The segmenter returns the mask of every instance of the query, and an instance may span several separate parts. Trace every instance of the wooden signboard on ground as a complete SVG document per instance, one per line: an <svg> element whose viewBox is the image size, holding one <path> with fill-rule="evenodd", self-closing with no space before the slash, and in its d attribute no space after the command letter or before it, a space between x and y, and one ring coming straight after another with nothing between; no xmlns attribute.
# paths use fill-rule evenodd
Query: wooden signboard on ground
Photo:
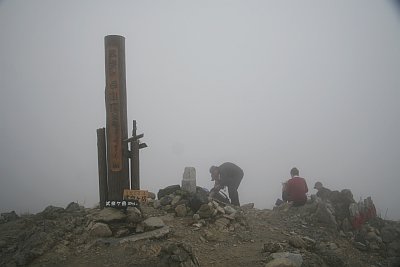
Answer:
<svg viewBox="0 0 400 267"><path fill-rule="evenodd" d="M140 202L146 202L148 197L148 191L146 190L130 190L126 189L124 190L123 199L126 200L136 200Z"/></svg>

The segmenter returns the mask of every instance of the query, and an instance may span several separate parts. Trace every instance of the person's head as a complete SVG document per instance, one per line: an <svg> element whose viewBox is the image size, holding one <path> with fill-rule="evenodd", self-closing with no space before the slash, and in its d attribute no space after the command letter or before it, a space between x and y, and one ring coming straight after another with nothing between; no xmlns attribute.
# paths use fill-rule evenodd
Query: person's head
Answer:
<svg viewBox="0 0 400 267"><path fill-rule="evenodd" d="M211 166L209 171L211 175L212 178L211 181L218 180L219 178L219 168L216 166Z"/></svg>
<svg viewBox="0 0 400 267"><path fill-rule="evenodd" d="M295 167L293 167L290 172L290 173L292 177L300 175L299 174L299 170Z"/></svg>
<svg viewBox="0 0 400 267"><path fill-rule="evenodd" d="M323 186L324 185L320 182L316 182L314 186L314 189L320 190Z"/></svg>

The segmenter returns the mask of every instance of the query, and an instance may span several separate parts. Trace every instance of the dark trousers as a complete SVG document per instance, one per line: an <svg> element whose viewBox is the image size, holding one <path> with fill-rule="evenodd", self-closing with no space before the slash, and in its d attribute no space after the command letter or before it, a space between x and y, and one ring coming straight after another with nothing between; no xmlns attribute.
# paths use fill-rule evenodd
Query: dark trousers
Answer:
<svg viewBox="0 0 400 267"><path fill-rule="evenodd" d="M231 183L227 186L228 188L228 192L231 203L232 204L236 206L240 206L238 191L237 191L243 176L241 177L236 177L233 179L231 179Z"/></svg>

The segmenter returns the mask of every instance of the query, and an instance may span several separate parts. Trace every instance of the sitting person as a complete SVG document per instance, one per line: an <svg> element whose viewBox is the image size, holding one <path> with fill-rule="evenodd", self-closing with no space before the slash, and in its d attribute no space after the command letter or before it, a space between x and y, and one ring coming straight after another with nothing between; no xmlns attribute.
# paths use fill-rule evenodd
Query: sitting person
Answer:
<svg viewBox="0 0 400 267"><path fill-rule="evenodd" d="M322 183L318 181L318 182L315 183L314 189L317 189L317 194L316 192L317 197L321 198L324 201L329 200L329 198L332 192L330 189L324 187Z"/></svg>
<svg viewBox="0 0 400 267"><path fill-rule="evenodd" d="M307 183L306 183L305 179L299 176L299 170L295 167L291 169L290 173L292 178L288 180L287 185L286 192L287 190L287 198L289 202L292 202L293 206L301 206L305 204L307 200L307 196L306 194L308 191Z"/></svg>

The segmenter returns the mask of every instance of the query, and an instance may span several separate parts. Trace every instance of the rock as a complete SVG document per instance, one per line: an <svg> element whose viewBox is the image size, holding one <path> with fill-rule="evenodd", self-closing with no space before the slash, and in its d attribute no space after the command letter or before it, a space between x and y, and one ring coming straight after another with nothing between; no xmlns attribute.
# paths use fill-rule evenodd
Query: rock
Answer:
<svg viewBox="0 0 400 267"><path fill-rule="evenodd" d="M346 219L343 219L341 226L341 227L344 232L348 232L352 230L352 227L348 219L349 218L344 218Z"/></svg>
<svg viewBox="0 0 400 267"><path fill-rule="evenodd" d="M399 238L400 238L400 237L397 230L396 232L396 228L390 225L386 226L381 229L381 237L383 242L388 243L389 243Z"/></svg>
<svg viewBox="0 0 400 267"><path fill-rule="evenodd" d="M192 211L196 213L203 204L207 204L208 202L208 200L209 192L205 189L201 187L196 187L196 193L193 195L189 197L189 201L188 206Z"/></svg>
<svg viewBox="0 0 400 267"><path fill-rule="evenodd" d="M176 215L179 217L185 217L187 214L187 210L186 205L182 204L180 205L178 205L175 209Z"/></svg>
<svg viewBox="0 0 400 267"><path fill-rule="evenodd" d="M400 254L400 240L396 240L396 241L390 243L387 248L388 256L393 257L399 256Z"/></svg>
<svg viewBox="0 0 400 267"><path fill-rule="evenodd" d="M373 242L382 243L382 239L377 235L375 231L371 231L366 234L365 239L370 242Z"/></svg>
<svg viewBox="0 0 400 267"><path fill-rule="evenodd" d="M207 204L203 204L200 208L197 213L198 213L201 218L210 218L213 214L215 210Z"/></svg>
<svg viewBox="0 0 400 267"><path fill-rule="evenodd" d="M313 239L309 237L305 236L303 236L302 239L306 242L308 246L312 247L316 245L316 241Z"/></svg>
<svg viewBox="0 0 400 267"><path fill-rule="evenodd" d="M142 221L143 219L142 215L140 211L140 210L135 207L128 207L126 212L127 214L126 221L128 222L137 223Z"/></svg>
<svg viewBox="0 0 400 267"><path fill-rule="evenodd" d="M279 259L274 259L266 264L265 267L296 267L299 265L297 265L292 261L290 259L284 258L277 258Z"/></svg>
<svg viewBox="0 0 400 267"><path fill-rule="evenodd" d="M173 206L177 205L177 203L181 200L182 196L178 195L177 195L175 196L174 196L170 204Z"/></svg>
<svg viewBox="0 0 400 267"><path fill-rule="evenodd" d="M204 232L204 238L208 241L217 241L218 239L218 238L215 234L210 231L205 229Z"/></svg>
<svg viewBox="0 0 400 267"><path fill-rule="evenodd" d="M297 236L291 236L289 239L289 244L294 247L297 248L306 248L307 245L306 244L301 237Z"/></svg>
<svg viewBox="0 0 400 267"><path fill-rule="evenodd" d="M193 219L196 221L200 220L201 218L199 214L195 213L193 216Z"/></svg>
<svg viewBox="0 0 400 267"><path fill-rule="evenodd" d="M274 259L287 259L291 261L294 265L292 266L299 267L302 265L303 259L301 255L300 254L285 252L279 252L271 254L271 257ZM277 266L279 266L278 264Z"/></svg>
<svg viewBox="0 0 400 267"><path fill-rule="evenodd" d="M173 200L171 196L167 195L168 196L163 196L160 200L160 204L163 206L170 205L172 201Z"/></svg>
<svg viewBox="0 0 400 267"><path fill-rule="evenodd" d="M164 226L164 227L150 231L126 237L121 238L118 242L120 244L131 242L134 242L145 239L160 238L166 236L169 232L170 234L170 229L168 226Z"/></svg>
<svg viewBox="0 0 400 267"><path fill-rule="evenodd" d="M2 213L1 212L2 221L4 222L8 222L13 221L18 219L20 217L14 212L16 211L10 211L12 212Z"/></svg>
<svg viewBox="0 0 400 267"><path fill-rule="evenodd" d="M226 218L222 217L223 218L218 218L215 222L216 227L219 229L223 229L227 228L230 223L230 220Z"/></svg>
<svg viewBox="0 0 400 267"><path fill-rule="evenodd" d="M161 201L159 200L155 200L153 203L153 207L156 209L160 208L161 206Z"/></svg>
<svg viewBox="0 0 400 267"><path fill-rule="evenodd" d="M140 223L136 225L136 227L135 232L138 233L143 233L145 231L145 227L143 223Z"/></svg>
<svg viewBox="0 0 400 267"><path fill-rule="evenodd" d="M245 210L249 209L253 209L254 207L254 203L249 203L245 204L239 207L242 209Z"/></svg>
<svg viewBox="0 0 400 267"><path fill-rule="evenodd" d="M229 215L224 214L223 217L228 219L232 221L235 220L236 214L237 213L233 213Z"/></svg>
<svg viewBox="0 0 400 267"><path fill-rule="evenodd" d="M148 193L148 197L149 199L153 199L153 201L156 197L155 193L149 191Z"/></svg>
<svg viewBox="0 0 400 267"><path fill-rule="evenodd" d="M60 215L61 214L65 212L65 209L61 207L56 207L51 205L47 207L39 214L42 215L44 218L49 219L55 219L59 217Z"/></svg>
<svg viewBox="0 0 400 267"><path fill-rule="evenodd" d="M131 233L130 232L127 228L121 228L123 229L119 229L115 234L115 237L119 237L117 238L127 236Z"/></svg>
<svg viewBox="0 0 400 267"><path fill-rule="evenodd" d="M379 250L380 248L380 247L377 242L373 241L374 242L370 242L368 245L368 248L371 250Z"/></svg>
<svg viewBox="0 0 400 267"><path fill-rule="evenodd" d="M367 251L367 246L364 244L360 242L355 242L353 243L354 247L356 247L358 250L363 251Z"/></svg>
<svg viewBox="0 0 400 267"><path fill-rule="evenodd" d="M105 208L98 212L98 213L93 215L92 219L97 222L103 222L107 223L114 222L118 222L122 221L126 219L127 215L124 214L123 211L113 208Z"/></svg>
<svg viewBox="0 0 400 267"><path fill-rule="evenodd" d="M338 227L337 226L337 223L335 218L332 213L332 211L328 208L327 204L322 202L318 204L316 212L315 211L314 217L316 220L318 222L326 224L334 228Z"/></svg>
<svg viewBox="0 0 400 267"><path fill-rule="evenodd" d="M95 223L90 230L90 235L97 237L108 237L112 236L112 232L107 224L101 223Z"/></svg>
<svg viewBox="0 0 400 267"><path fill-rule="evenodd" d="M165 225L162 219L158 217L150 217L143 221L144 226L146 230L152 230L157 228L161 228L165 226Z"/></svg>
<svg viewBox="0 0 400 267"><path fill-rule="evenodd" d="M283 248L281 244L276 242L268 241L270 242L265 243L263 247L263 252L266 252L273 253L281 251Z"/></svg>
<svg viewBox="0 0 400 267"><path fill-rule="evenodd" d="M196 267L200 266L197 258L194 253L192 249L188 244L182 243L169 243L161 248L160 254L158 256L160 259L160 266L173 266L192 267Z"/></svg>
<svg viewBox="0 0 400 267"><path fill-rule="evenodd" d="M338 249L338 246L334 243L332 242L328 244L329 249L333 250Z"/></svg>
<svg viewBox="0 0 400 267"><path fill-rule="evenodd" d="M225 208L220 207L222 206L217 205L215 208L219 213L224 214L226 213L224 209Z"/></svg>
<svg viewBox="0 0 400 267"><path fill-rule="evenodd" d="M181 186L179 185L173 185L169 186L165 187L167 188L161 189L160 189L157 195L157 198L160 199L165 196L172 194L176 191L181 189Z"/></svg>
<svg viewBox="0 0 400 267"><path fill-rule="evenodd" d="M79 204L75 202L70 202L72 203L69 203L65 210L68 212L74 212L83 210L83 206L82 208Z"/></svg>
<svg viewBox="0 0 400 267"><path fill-rule="evenodd" d="M225 206L224 209L227 215L228 213L228 215L231 214L232 214L236 212L236 209L230 206Z"/></svg>

